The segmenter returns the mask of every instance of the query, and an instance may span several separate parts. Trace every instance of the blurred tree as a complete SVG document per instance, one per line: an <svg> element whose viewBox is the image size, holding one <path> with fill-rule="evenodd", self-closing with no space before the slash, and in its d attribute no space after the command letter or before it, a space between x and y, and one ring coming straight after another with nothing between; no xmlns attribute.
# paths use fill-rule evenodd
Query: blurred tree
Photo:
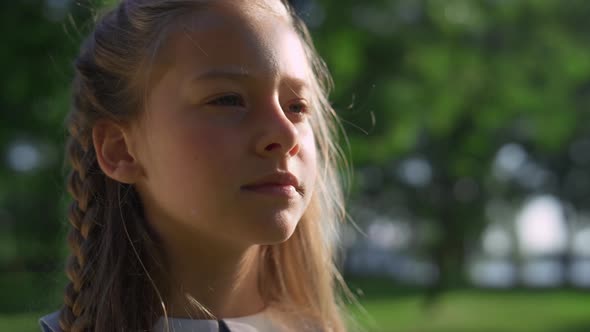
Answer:
<svg viewBox="0 0 590 332"><path fill-rule="evenodd" d="M325 22L314 31L319 52L325 56L336 80L335 104L348 124L353 159L358 167L370 164L380 165L384 174L396 174L390 170L398 165L398 160L418 156L425 158L432 168L432 178L425 187L408 186L393 175L380 191L385 193L392 186L403 189L406 203L418 220L430 220L438 234L428 246L444 277L438 286L453 284L452 278L463 271L462 261L470 240L476 238L485 224L484 207L490 196L511 195L519 197L532 192L551 192L572 202L573 198L563 191L563 182L573 165L568 153L570 144L590 134L588 107L590 99L589 22L583 18L590 14L590 4L586 1L532 1L407 0L359 2L344 0L320 2ZM520 142L529 150L535 162L547 169L555 181L547 181L533 188L508 185L493 177L491 171L496 152L509 142ZM573 201L579 207L589 207L586 199ZM353 107L345 107L352 99Z"/></svg>
<svg viewBox="0 0 590 332"><path fill-rule="evenodd" d="M0 83L0 208L0 275L9 276L28 271L50 271L61 265L65 244L65 213L62 162L62 150L64 134L63 119L69 107L68 89L72 71L70 65L80 42L79 30L67 20L85 21L89 15L85 11L70 5L69 1L52 1L31 0L27 1L1 2L0 7L0 31L3 45L0 49L0 64L3 77ZM22 310L20 304L29 306L23 301L12 302L19 297L7 295L11 302L4 301L0 305L2 310ZM54 281L46 275L36 280L32 289L41 290L52 289ZM3 289L3 294L12 294L20 290ZM34 295L37 302L49 292Z"/></svg>

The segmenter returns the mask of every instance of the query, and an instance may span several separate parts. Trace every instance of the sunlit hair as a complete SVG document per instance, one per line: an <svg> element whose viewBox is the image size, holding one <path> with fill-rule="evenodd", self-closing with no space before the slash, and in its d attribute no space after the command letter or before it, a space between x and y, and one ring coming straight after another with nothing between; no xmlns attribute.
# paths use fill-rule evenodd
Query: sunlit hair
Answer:
<svg viewBox="0 0 590 332"><path fill-rule="evenodd" d="M165 42L169 28L183 17L199 11L212 0L138 0L121 2L97 21L94 31L87 37L75 62L75 77L73 83L73 106L67 120L69 134L66 153L72 168L68 178L68 188L73 198L69 211L70 231L68 238L71 251L66 270L70 281L66 288L59 322L63 331L130 331L149 330L160 316L166 316L167 277L166 266L157 235L149 227L144 218L141 202L133 186L118 182L106 176L99 167L92 140L92 129L99 120L106 119L123 124L134 121L143 109L150 67L157 59L160 46ZM337 144L340 127L338 119L327 98L332 82L325 65L315 52L307 28L286 3L293 26L300 36L313 71L311 83L314 91L311 123L315 135L319 159L317 180L310 203L291 238L281 244L260 246L260 287L264 301L300 330L305 330L304 325L323 331L345 331L344 317L337 299L342 280L335 266L334 257L338 240L338 225L345 217L341 181L338 167L347 165Z"/></svg>

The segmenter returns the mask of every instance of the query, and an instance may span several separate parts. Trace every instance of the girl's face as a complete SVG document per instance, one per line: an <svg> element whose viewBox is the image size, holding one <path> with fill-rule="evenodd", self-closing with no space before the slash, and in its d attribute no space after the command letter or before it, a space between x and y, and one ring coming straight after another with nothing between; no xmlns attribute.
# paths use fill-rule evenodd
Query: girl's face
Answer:
<svg viewBox="0 0 590 332"><path fill-rule="evenodd" d="M142 199L147 219L164 239L177 239L184 237L239 246L278 243L289 238L310 202L316 175L316 147L311 127L310 104L310 69L300 41L288 22L286 10L278 3L263 3L259 1L227 1L219 2L193 15L186 23L175 27L162 47L154 72L158 72L147 99L147 107L138 127L135 143L137 158L143 170L143 176L136 185Z"/></svg>

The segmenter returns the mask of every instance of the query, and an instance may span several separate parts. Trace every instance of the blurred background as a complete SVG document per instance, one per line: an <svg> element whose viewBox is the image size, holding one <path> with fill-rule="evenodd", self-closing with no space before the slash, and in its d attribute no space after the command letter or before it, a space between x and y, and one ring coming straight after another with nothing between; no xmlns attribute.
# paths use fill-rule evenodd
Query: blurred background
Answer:
<svg viewBox="0 0 590 332"><path fill-rule="evenodd" d="M354 165L349 195L349 212L353 221L344 228L341 269L363 308L350 304L351 312L368 331L506 331L590 332L590 2L586 0L298 0L292 2L310 27L317 47L334 76L336 87L331 99L342 118L349 142L341 141ZM0 331L37 331L36 318L60 307L64 278L67 193L64 188L63 145L65 134L63 119L68 110L72 61L82 38L92 25L96 2L65 0L23 0L0 2L1 63L0 100Z"/></svg>

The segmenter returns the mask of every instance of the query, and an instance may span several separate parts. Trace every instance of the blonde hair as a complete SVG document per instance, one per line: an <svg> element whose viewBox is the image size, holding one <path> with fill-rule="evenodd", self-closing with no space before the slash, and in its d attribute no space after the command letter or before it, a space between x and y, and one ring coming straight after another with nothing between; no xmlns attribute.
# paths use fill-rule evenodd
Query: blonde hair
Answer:
<svg viewBox="0 0 590 332"><path fill-rule="evenodd" d="M73 83L73 106L67 120L69 133L66 152L72 168L68 178L68 188L73 198L69 212L71 228L68 238L71 251L66 270L70 282L66 288L59 326L65 331L84 331L149 330L160 316L166 314L164 302L166 276L157 236L145 222L141 202L133 186L120 183L106 176L98 165L91 134L93 126L100 118L121 122L132 121L143 108L142 82L146 82L145 70L157 56L159 46L166 37L166 29L179 18L198 9L208 2L201 0L124 0L97 21L94 31L87 38L75 63L75 77ZM338 285L346 288L334 263L339 223L345 218L344 200L338 167L347 165L336 142L341 129L337 115L326 99L333 83L325 65L314 49L308 30L287 3L283 1L290 14L292 25L299 35L313 70L313 87L316 92L312 102L314 110L311 121L316 140L319 161L318 180L309 206L290 239L281 244L261 246L261 289L264 300L294 322L327 331L344 331L345 325L337 294Z"/></svg>

